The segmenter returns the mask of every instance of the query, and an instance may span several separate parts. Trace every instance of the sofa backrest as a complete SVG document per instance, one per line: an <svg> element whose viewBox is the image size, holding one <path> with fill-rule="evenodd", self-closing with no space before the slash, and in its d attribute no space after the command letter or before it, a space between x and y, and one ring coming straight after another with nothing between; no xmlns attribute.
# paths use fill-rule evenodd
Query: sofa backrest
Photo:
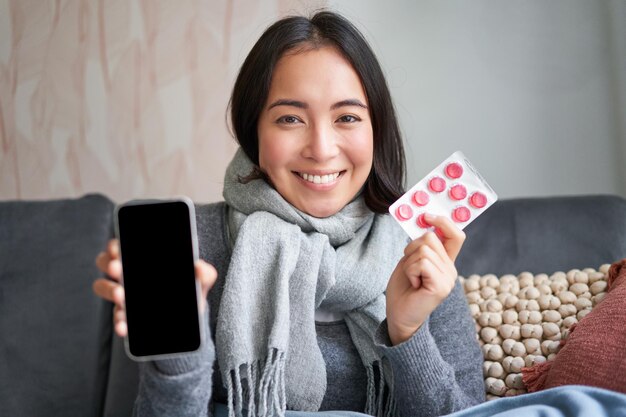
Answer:
<svg viewBox="0 0 626 417"><path fill-rule="evenodd" d="M126 358L122 339L112 334L112 305L97 298L91 288L94 279L100 275L94 264L95 256L112 236L113 203L102 195L89 195L79 199L33 202L17 201L0 203L0 415L39 416L130 416L138 384L137 364ZM594 268L626 257L626 199L614 195L501 200L465 229L468 237L456 263L460 275L493 273L498 275L528 271L535 273L590 267Z"/></svg>
<svg viewBox="0 0 626 417"><path fill-rule="evenodd" d="M602 195L512 199L498 201L465 229L467 237L456 264L460 275L493 273L499 276L508 273L516 274L525 271L550 274L557 271L567 271L571 269L597 268L604 263L611 263L626 257L626 201L623 197Z"/></svg>

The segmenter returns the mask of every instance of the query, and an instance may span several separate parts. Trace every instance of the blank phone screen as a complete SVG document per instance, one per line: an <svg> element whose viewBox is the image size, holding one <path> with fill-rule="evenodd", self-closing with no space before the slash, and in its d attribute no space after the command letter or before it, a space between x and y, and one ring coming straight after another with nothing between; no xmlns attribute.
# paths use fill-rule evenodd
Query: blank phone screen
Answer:
<svg viewBox="0 0 626 417"><path fill-rule="evenodd" d="M170 354L197 350L201 342L195 279L192 225L190 218L190 210L186 202L166 202L121 206L118 211L118 225L126 303L126 310L128 329L128 347L131 354L137 357Z"/></svg>

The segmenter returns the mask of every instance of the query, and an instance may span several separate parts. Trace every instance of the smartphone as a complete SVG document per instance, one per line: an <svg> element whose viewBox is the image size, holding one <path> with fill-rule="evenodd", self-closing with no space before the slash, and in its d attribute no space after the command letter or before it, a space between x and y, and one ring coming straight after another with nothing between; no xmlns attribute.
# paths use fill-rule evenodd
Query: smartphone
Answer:
<svg viewBox="0 0 626 417"><path fill-rule="evenodd" d="M125 290L125 304L128 332L125 342L126 352L131 359L138 361L169 358L201 349L203 326L199 306L201 290L195 276L194 262L198 259L198 249L194 206L190 199L183 197L170 200L134 200L116 207L116 232L119 240L122 269L122 283Z"/></svg>

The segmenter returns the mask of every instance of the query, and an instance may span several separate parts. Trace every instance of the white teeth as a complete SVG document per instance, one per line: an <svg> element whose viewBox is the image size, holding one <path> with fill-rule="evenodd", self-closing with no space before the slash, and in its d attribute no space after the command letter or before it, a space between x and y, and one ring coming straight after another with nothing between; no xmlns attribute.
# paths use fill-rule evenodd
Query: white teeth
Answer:
<svg viewBox="0 0 626 417"><path fill-rule="evenodd" d="M301 173L299 174L304 180L317 184L324 184L329 183L333 181L339 176L339 172L331 174L330 174L319 176L321 175L314 175L305 173Z"/></svg>

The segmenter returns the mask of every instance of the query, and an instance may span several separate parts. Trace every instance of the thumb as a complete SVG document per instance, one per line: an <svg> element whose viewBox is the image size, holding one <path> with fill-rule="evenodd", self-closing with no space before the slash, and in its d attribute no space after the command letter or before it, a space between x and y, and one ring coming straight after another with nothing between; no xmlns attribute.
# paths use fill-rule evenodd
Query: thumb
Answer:
<svg viewBox="0 0 626 417"><path fill-rule="evenodd" d="M208 292L213 286L217 278L217 270L210 264L202 260L197 260L195 263L195 272L196 278L199 282L201 287L202 295L203 299L206 299Z"/></svg>
<svg viewBox="0 0 626 417"><path fill-rule="evenodd" d="M446 252L449 258L453 261L455 260L459 253L465 240L466 235L461 229L445 216L438 216L430 214L426 214L425 219L430 225L435 227L435 232L441 241Z"/></svg>

